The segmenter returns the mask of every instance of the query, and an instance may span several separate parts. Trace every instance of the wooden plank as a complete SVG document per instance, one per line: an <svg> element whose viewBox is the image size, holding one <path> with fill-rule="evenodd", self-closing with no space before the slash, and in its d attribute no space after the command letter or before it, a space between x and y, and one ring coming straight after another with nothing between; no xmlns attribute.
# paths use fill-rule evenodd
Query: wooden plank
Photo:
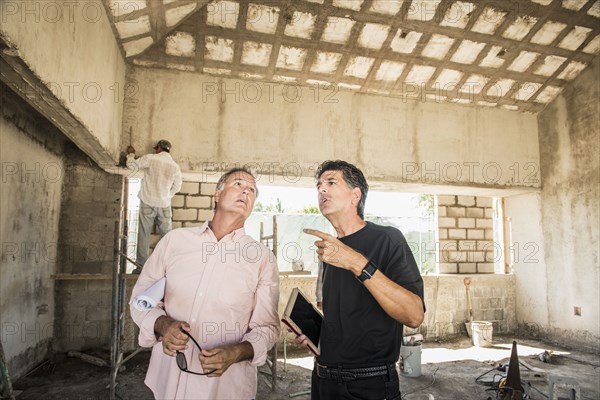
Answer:
<svg viewBox="0 0 600 400"><path fill-rule="evenodd" d="M112 274L94 274L80 273L78 274L57 274L51 275L51 278L55 280L112 280ZM138 274L122 274L121 278L128 279L137 279Z"/></svg>
<svg viewBox="0 0 600 400"><path fill-rule="evenodd" d="M112 274L97 274L81 273L79 274L57 274L51 275L51 278L57 280L112 280Z"/></svg>

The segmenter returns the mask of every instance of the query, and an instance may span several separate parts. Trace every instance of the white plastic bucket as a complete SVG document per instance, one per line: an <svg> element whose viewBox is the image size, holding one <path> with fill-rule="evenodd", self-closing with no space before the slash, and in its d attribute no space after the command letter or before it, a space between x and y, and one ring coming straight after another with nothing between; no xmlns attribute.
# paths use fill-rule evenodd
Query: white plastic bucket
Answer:
<svg viewBox="0 0 600 400"><path fill-rule="evenodd" d="M471 324L472 335L472 339L474 346L481 347L492 347L493 338L493 323L486 321L472 321Z"/></svg>
<svg viewBox="0 0 600 400"><path fill-rule="evenodd" d="M399 362L400 368L400 372L403 376L412 377L421 377L421 356L422 348L421 344L413 345L402 344L400 351L400 357Z"/></svg>

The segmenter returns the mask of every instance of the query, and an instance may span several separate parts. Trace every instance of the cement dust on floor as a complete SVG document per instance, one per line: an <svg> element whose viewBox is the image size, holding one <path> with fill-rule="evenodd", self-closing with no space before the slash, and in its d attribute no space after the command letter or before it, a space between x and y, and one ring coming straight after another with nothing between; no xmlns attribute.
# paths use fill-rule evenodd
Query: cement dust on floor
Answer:
<svg viewBox="0 0 600 400"><path fill-rule="evenodd" d="M476 382L476 378L489 371L480 380L490 382L498 379L503 373L495 369L499 364L508 365L511 350L512 338L495 337L493 348L474 348L468 338L464 337L453 341L424 343L422 355L422 374L418 379L401 376L400 386L405 400L435 400L496 399L496 392L486 385ZM94 366L74 358L57 358L56 363L45 365L14 383L15 390L21 391L16 400L61 399L108 399L109 372L107 368ZM518 358L530 367L542 370L548 374L575 378L579 386L581 399L600 399L600 355L564 349L537 341L518 339ZM309 399L310 377L313 361L304 351L289 350L285 369L282 358L279 363L277 391L271 391L269 371L265 366L260 368L257 400ZM118 377L117 395L122 399L132 400L153 399L152 394L143 382L150 352L142 352L126 363L126 371L121 372ZM548 385L544 379L532 379L531 399L546 399L548 395ZM552 351L551 363L543 363L537 356L546 350ZM527 367L520 365L522 381L532 376Z"/></svg>

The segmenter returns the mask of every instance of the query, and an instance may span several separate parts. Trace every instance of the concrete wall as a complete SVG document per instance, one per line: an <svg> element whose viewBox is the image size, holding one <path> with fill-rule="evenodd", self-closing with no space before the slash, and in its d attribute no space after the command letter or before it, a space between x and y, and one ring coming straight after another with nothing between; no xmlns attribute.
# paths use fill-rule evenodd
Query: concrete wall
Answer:
<svg viewBox="0 0 600 400"><path fill-rule="evenodd" d="M515 275L517 310L517 320L522 330L534 336L538 336L549 323L549 315L548 302L551 297L561 297L560 292L550 296L548 292L548 282L544 248L544 234L542 230L541 201L541 193L532 193L508 197L504 199L507 222L504 229L511 234L507 237L508 257L509 266Z"/></svg>
<svg viewBox="0 0 600 400"><path fill-rule="evenodd" d="M64 178L63 143L60 133L0 83L1 98L0 141L0 156L2 171L0 190L0 241L2 246L0 264L0 328L2 345L6 356L9 372L15 379L46 357L54 332L54 283L50 276L57 270L59 219L61 207L61 191Z"/></svg>
<svg viewBox="0 0 600 400"><path fill-rule="evenodd" d="M123 101L126 89L130 96L136 89L125 87L125 64L111 27L102 2L98 0L87 0L83 2L61 0L52 2L42 1L3 1L0 6L1 14L0 35L11 47L18 49L18 55L41 81L86 128L91 136L97 140L99 145L117 161L121 132ZM84 135L81 140L90 140Z"/></svg>
<svg viewBox="0 0 600 400"><path fill-rule="evenodd" d="M135 103L126 103L123 128L133 127L133 145L141 152L148 152L157 139L168 138L173 144L172 154L183 170L205 173L198 181L219 177L214 169L225 169L230 165L251 163L263 171L286 176L287 183L296 183L299 176L312 177L316 165L326 159L342 158L358 164L364 169L373 188L405 189L409 186L423 190L423 184L468 186L473 193L477 187L535 188L539 186L539 156L536 118L532 115L493 109L479 109L440 102L420 103L340 91L223 79L192 73L135 67L128 71L128 80L139 89ZM524 172L527 168L538 175L526 176ZM129 138L124 134L122 147L127 146Z"/></svg>
<svg viewBox="0 0 600 400"><path fill-rule="evenodd" d="M597 57L595 62L555 99L538 117L540 137L540 154L543 188L540 196L541 214L541 228L543 233L547 288L548 322L546 329L548 335L562 342L586 345L597 350L600 342L600 297L598 289L600 285L600 130L600 84L598 80L600 73L600 63ZM581 307L581 316L575 315L574 307Z"/></svg>

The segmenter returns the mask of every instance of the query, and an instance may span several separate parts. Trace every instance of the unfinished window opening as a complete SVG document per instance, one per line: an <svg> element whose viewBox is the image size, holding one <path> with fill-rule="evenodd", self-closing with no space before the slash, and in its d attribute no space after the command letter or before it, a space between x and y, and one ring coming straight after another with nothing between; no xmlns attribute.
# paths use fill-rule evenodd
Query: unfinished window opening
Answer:
<svg viewBox="0 0 600 400"><path fill-rule="evenodd" d="M321 214L317 205L317 195L314 188L297 188L270 186L262 186L260 190L260 195L255 204L254 210L245 225L246 232L257 240L260 240L260 225L263 224L264 236L269 235L273 232L273 215L277 225L277 255L278 265L281 272L290 271L317 274L318 262L314 246L315 237L302 233L303 228L317 229L331 234L335 233L330 223ZM421 273L435 272L436 264L434 245L436 226L433 195L412 194L408 193L369 191L365 207L365 220L382 225L394 226L402 231L412 251Z"/></svg>
<svg viewBox="0 0 600 400"><path fill-rule="evenodd" d="M140 205L140 201L138 197L138 194L141 188L142 178L128 178L127 205L127 257L135 261L136 257L137 247L138 225ZM136 267L132 262L127 261L126 268L126 273L131 273Z"/></svg>

